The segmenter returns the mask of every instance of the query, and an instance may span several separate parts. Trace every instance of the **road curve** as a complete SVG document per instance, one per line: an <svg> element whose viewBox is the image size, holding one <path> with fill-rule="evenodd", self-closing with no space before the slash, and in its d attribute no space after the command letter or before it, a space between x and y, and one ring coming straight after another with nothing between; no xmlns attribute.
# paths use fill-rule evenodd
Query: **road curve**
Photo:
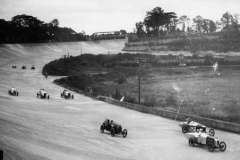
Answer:
<svg viewBox="0 0 240 160"><path fill-rule="evenodd" d="M51 83L57 77L50 77L46 79L42 76L41 72L43 65L68 53L71 55L78 55L82 53L86 53L103 54L120 52L124 45L124 40L111 40L105 41L74 43L33 44L17 45L4 45L0 46L0 149L4 150L4 155L5 159L9 159L38 160L42 159L59 160L119 160L174 160L172 159L181 160L214 160L239 160L240 154L240 136L237 134L216 130L216 135L227 144L227 150L224 152L217 151L210 153L205 147L190 147L187 140L182 134L177 122L172 120L157 116L143 113L116 106L81 95L73 92L75 96L75 100L66 100L59 97L64 88ZM111 137L109 133L100 133L99 128L105 118L109 118L119 123L128 130L128 135L125 139L121 136ZM50 95L50 100L45 100L37 98L36 94L43 87ZM7 92L10 86L15 86L19 92L19 97L8 96ZM21 65L27 65L26 71L21 69ZM17 69L10 68L13 63L17 65ZM34 63L36 70L29 69Z"/></svg>

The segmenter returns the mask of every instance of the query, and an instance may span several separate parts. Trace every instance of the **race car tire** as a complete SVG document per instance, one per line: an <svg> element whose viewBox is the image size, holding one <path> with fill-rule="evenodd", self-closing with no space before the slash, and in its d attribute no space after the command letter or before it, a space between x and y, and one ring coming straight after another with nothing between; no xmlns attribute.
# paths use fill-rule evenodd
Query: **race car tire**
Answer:
<svg viewBox="0 0 240 160"><path fill-rule="evenodd" d="M214 144L211 142L210 141L207 145L208 150L211 152L215 151L214 150Z"/></svg>
<svg viewBox="0 0 240 160"><path fill-rule="evenodd" d="M72 95L72 99L74 99L74 95Z"/></svg>
<svg viewBox="0 0 240 160"><path fill-rule="evenodd" d="M115 133L115 132L114 128L111 128L110 132L112 137L114 137Z"/></svg>
<svg viewBox="0 0 240 160"><path fill-rule="evenodd" d="M104 133L104 127L105 126L101 125L100 130L101 133Z"/></svg>
<svg viewBox="0 0 240 160"><path fill-rule="evenodd" d="M226 150L226 143L224 142L220 142L219 147L219 148L222 152Z"/></svg>
<svg viewBox="0 0 240 160"><path fill-rule="evenodd" d="M16 96L18 96L18 92L16 92Z"/></svg>
<svg viewBox="0 0 240 160"><path fill-rule="evenodd" d="M49 99L50 97L48 94L47 98Z"/></svg>
<svg viewBox="0 0 240 160"><path fill-rule="evenodd" d="M61 92L61 97L63 97L63 94Z"/></svg>
<svg viewBox="0 0 240 160"><path fill-rule="evenodd" d="M215 133L214 129L210 129L209 131L209 135L212 136L216 135L215 134Z"/></svg>
<svg viewBox="0 0 240 160"><path fill-rule="evenodd" d="M189 139L189 145L192 147L194 147L195 141L193 137Z"/></svg>
<svg viewBox="0 0 240 160"><path fill-rule="evenodd" d="M188 131L187 127L185 125L184 127L183 125L182 130L183 133L187 133Z"/></svg>
<svg viewBox="0 0 240 160"><path fill-rule="evenodd" d="M12 92L8 91L8 94L11 95L11 93Z"/></svg>
<svg viewBox="0 0 240 160"><path fill-rule="evenodd" d="M128 129L124 129L122 133L124 139L126 137L128 133L127 130Z"/></svg>

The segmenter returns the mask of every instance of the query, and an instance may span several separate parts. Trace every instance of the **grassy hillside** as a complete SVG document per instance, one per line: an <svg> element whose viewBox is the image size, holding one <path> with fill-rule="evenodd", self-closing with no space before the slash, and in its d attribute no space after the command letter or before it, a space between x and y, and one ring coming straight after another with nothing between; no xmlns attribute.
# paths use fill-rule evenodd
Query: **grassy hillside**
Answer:
<svg viewBox="0 0 240 160"><path fill-rule="evenodd" d="M177 111L180 106L180 112L233 122L240 123L240 113L239 111L240 103L239 99L240 95L239 91L240 87L240 77L239 66L220 66L218 72L213 72L211 67L207 66L183 67L174 66L170 67L166 66L154 66L149 62L141 65L141 104L150 107L159 108L167 110ZM69 57L67 60L61 59L54 61L46 65L43 70L54 75L69 75L68 77L55 80L55 83L76 88L84 91L86 87L92 87L94 96L102 95L112 97L119 100L123 96L125 96L124 101L132 103L138 103L138 91L139 81L138 77L140 69L138 64L131 61L136 55L130 54L106 55L92 55L88 54L75 57ZM67 61L66 65L63 67L64 61ZM151 59L151 55L145 55Z"/></svg>

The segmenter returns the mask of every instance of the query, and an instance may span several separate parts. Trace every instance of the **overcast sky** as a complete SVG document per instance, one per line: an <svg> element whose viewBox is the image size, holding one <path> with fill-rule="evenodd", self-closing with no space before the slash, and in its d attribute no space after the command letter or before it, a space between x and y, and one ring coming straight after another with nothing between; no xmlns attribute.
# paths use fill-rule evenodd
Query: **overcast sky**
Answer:
<svg viewBox="0 0 240 160"><path fill-rule="evenodd" d="M151 11L154 7L161 7L166 12L175 12L178 17L185 15L192 19L198 15L200 15L204 18L210 19L214 21L219 20L226 11L230 12L232 14L240 13L240 0L0 0L0 19L4 19L8 21L13 17L17 15L25 14L33 16L47 23L51 22L55 18L59 19L60 27L67 27L71 28L77 32L82 32L83 30L89 35L95 32L108 31L118 31L122 29L126 30L128 32L132 32L136 22L143 21L147 11Z"/></svg>

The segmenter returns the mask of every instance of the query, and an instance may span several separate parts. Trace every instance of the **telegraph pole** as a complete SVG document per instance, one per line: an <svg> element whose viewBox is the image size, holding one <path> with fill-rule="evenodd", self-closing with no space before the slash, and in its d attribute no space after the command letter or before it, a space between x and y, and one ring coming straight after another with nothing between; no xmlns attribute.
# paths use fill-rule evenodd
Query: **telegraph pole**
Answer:
<svg viewBox="0 0 240 160"><path fill-rule="evenodd" d="M138 75L139 73L138 78L138 98L139 102L138 102L140 106L141 102L141 63L146 63L146 58L136 57L134 57L134 61L136 61L139 65L139 71Z"/></svg>

